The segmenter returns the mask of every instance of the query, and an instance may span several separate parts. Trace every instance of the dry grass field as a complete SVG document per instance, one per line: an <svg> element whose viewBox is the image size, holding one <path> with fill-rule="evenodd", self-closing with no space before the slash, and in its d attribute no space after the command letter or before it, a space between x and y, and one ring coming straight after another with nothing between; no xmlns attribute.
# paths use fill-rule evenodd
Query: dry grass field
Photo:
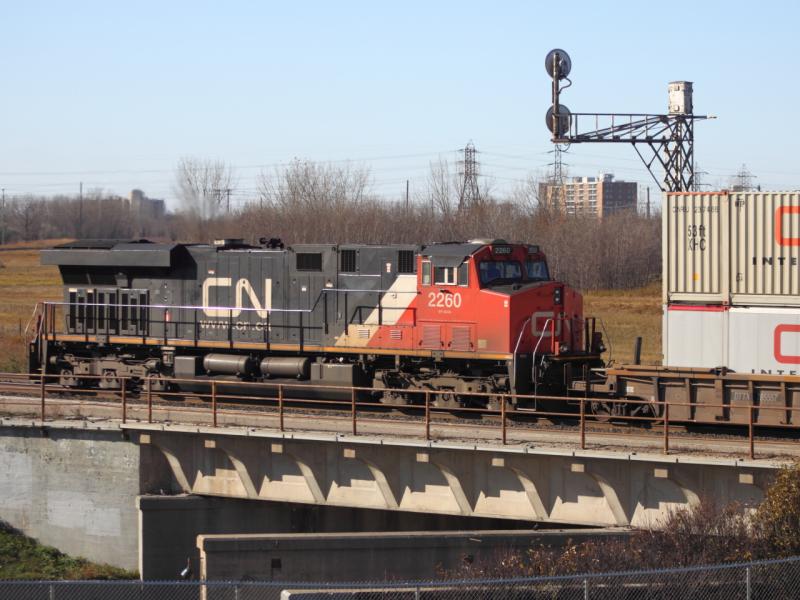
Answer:
<svg viewBox="0 0 800 600"><path fill-rule="evenodd" d="M0 247L0 371L16 371L24 369L26 359L22 334L37 300L59 300L61 296L59 275L56 267L46 267L39 264L39 249L59 243L63 240L50 240L41 242L30 242ZM618 364L632 361L634 339L638 334L644 338L642 357L644 363L655 364L661 362L661 324L660 283L655 283L645 288L632 290L617 290L589 292L585 294L585 315L598 317L603 329L609 351L605 358Z"/></svg>
<svg viewBox="0 0 800 600"><path fill-rule="evenodd" d="M57 268L40 266L39 249L59 243L64 240L50 240L38 242L25 242L0 247L0 371L18 371L24 368L26 360L23 333L37 301L42 300L57 300L61 299L60 280Z"/></svg>
<svg viewBox="0 0 800 600"><path fill-rule="evenodd" d="M642 364L661 364L662 357L661 336L662 315L660 282L656 282L646 287L629 290L588 291L584 296L584 315L598 317L598 327L603 331L607 350L604 360L619 364L630 363L633 358L634 341L637 336L643 337L642 356Z"/></svg>

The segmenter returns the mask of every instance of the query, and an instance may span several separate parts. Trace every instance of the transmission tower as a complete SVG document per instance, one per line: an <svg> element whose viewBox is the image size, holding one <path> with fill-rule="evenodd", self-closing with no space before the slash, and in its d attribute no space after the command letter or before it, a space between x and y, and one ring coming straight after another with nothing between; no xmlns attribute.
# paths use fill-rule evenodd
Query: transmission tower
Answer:
<svg viewBox="0 0 800 600"><path fill-rule="evenodd" d="M469 208L480 202L480 191L478 185L479 164L477 160L477 151L471 141L459 152L463 152L463 160L458 161L459 167L459 174L462 180L459 198L458 210L461 211Z"/></svg>
<svg viewBox="0 0 800 600"><path fill-rule="evenodd" d="M553 168L550 176L549 187L547 191L546 202L550 209L557 211L562 209L565 201L564 172L564 166L562 154L567 151L559 144L555 144L552 151L553 155L553 162L548 165Z"/></svg>
<svg viewBox="0 0 800 600"><path fill-rule="evenodd" d="M744 163L733 179L732 184L732 191L740 192L747 191L752 191L756 189L753 183L753 180L756 176L751 173L747 168Z"/></svg>

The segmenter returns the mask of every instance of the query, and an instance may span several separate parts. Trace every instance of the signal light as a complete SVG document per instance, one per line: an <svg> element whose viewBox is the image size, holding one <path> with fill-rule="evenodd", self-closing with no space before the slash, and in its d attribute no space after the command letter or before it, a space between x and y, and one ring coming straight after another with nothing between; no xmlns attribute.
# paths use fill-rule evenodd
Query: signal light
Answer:
<svg viewBox="0 0 800 600"><path fill-rule="evenodd" d="M546 55L545 66L548 73L551 77L555 76L558 80L565 79L569 74L571 70L571 60L568 54L563 49L553 49Z"/></svg>

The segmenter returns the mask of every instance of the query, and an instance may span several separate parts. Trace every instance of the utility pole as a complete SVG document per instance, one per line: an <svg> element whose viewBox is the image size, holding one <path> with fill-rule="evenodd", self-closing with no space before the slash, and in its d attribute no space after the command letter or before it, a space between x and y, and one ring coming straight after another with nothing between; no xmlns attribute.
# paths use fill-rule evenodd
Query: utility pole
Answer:
<svg viewBox="0 0 800 600"><path fill-rule="evenodd" d="M2 204L0 207L0 245L4 245L5 243L5 188L2 188Z"/></svg>
<svg viewBox="0 0 800 600"><path fill-rule="evenodd" d="M212 191L216 194L218 199L222 193L226 194L226 210L227 214L230 214L230 197L233 190L229 187L225 188L214 188Z"/></svg>
<svg viewBox="0 0 800 600"><path fill-rule="evenodd" d="M79 187L79 217L78 234L78 238L82 238L83 234L83 182L80 182Z"/></svg>
<svg viewBox="0 0 800 600"><path fill-rule="evenodd" d="M650 188L648 185L646 192L647 192L646 197L647 198L646 203L646 216L649 220L650 216Z"/></svg>
<svg viewBox="0 0 800 600"><path fill-rule="evenodd" d="M409 207L409 181L407 178L406 183L405 206L405 212L408 213Z"/></svg>

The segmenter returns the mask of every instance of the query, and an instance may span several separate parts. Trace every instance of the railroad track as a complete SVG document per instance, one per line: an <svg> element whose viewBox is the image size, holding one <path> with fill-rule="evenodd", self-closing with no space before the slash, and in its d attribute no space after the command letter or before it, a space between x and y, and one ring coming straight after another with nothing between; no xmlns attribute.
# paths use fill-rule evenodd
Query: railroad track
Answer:
<svg viewBox="0 0 800 600"><path fill-rule="evenodd" d="M581 423L578 415L553 418L527 411L523 413L511 412L504 416L482 412L467 413L463 410L437 407L400 408L368 403L358 403L355 407L359 424L415 424L429 432L430 427L445 427L464 434L457 437L468 438L478 432L484 434L502 429L502 436L517 439L527 431L540 434L561 434L574 437L580 428L581 439L591 435L592 446L618 446L621 438L632 443L651 443L664 435L663 423L653 422L644 426L628 423L595 420L589 416ZM303 429L314 429L314 422L347 420L354 406L344 401L305 403L301 400L290 400L291 404L279 406L276 400L262 399L256 402L229 401L222 395L213 409L220 415L231 414L276 417L281 411L281 424L284 418L305 423ZM65 401L71 406L115 408L125 403L130 411L141 410L149 406L145 395L127 391L124 401L120 390L64 390L49 384L45 389L45 402L52 408ZM709 449L720 443L748 444L747 428L731 426L713 428L689 423L669 423L668 434L672 444L707 442ZM151 410L183 410L195 417L210 412L210 401L201 397L152 392ZM783 429L770 430L759 431L758 446L761 454L782 455L800 452L796 431ZM29 399L30 406L37 406L43 390L39 382L15 377L0 377L0 406L4 396Z"/></svg>

